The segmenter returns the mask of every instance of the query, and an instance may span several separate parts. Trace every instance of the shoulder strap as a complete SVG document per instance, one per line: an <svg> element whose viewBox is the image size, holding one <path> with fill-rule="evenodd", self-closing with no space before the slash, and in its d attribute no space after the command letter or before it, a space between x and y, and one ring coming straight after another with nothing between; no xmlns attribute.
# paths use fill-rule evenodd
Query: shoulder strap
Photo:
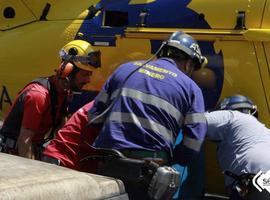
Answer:
<svg viewBox="0 0 270 200"><path fill-rule="evenodd" d="M50 133L47 139L55 137L53 135L60 122L56 122L56 116L57 108L56 110L57 104L57 91L55 87L51 82L51 78L49 77L45 77L47 78L39 78L35 79L28 84L36 83L41 85L47 89L48 89L51 101L51 107L52 105L51 111L52 121L53 125Z"/></svg>
<svg viewBox="0 0 270 200"><path fill-rule="evenodd" d="M53 124L54 127L57 123L55 122L56 114L57 98L57 94L56 89L52 83L51 85L50 77L45 77L47 78L39 78L35 79L28 84L36 83L41 85L45 88L48 89L51 101L52 108L51 110L52 112L51 111L52 116Z"/></svg>
<svg viewBox="0 0 270 200"><path fill-rule="evenodd" d="M37 83L41 85L50 91L51 89L51 84L48 77L40 77L42 78L38 78L31 81L28 85L33 83Z"/></svg>

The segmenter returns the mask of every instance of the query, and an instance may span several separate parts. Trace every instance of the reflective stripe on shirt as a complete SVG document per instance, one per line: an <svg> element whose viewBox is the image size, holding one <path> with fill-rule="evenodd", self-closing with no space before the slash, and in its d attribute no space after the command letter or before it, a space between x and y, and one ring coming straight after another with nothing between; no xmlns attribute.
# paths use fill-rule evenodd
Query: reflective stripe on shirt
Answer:
<svg viewBox="0 0 270 200"><path fill-rule="evenodd" d="M109 96L105 91L101 91L98 97L98 101L101 102L105 104L107 104L109 99Z"/></svg>
<svg viewBox="0 0 270 200"><path fill-rule="evenodd" d="M190 113L192 114L187 114L185 118L184 123L185 125L188 124L202 123L206 123L206 119L204 113Z"/></svg>
<svg viewBox="0 0 270 200"><path fill-rule="evenodd" d="M98 117L99 115L92 114L91 112L88 112L88 119L90 119L90 123L92 124L96 124L103 123L104 122L106 118L105 115L100 115L100 117Z"/></svg>
<svg viewBox="0 0 270 200"><path fill-rule="evenodd" d="M174 117L177 122L179 122L179 124L182 124L182 118L183 120L182 114L178 109L168 102L156 96L149 94L144 93L135 89L123 88L122 92L121 93L122 96L131 97L129 98L137 99L146 104L148 104L164 110L168 112L170 115Z"/></svg>
<svg viewBox="0 0 270 200"><path fill-rule="evenodd" d="M111 121L115 121L121 123L132 123L136 124L136 125L153 131L161 135L168 141L172 143L174 142L174 140L173 133L165 127L151 120L141 117L139 117L132 113L126 113L116 112L112 112L109 119Z"/></svg>
<svg viewBox="0 0 270 200"><path fill-rule="evenodd" d="M121 92L121 96L127 97L139 100L143 103L151 105L163 110L167 111L167 113L174 117L176 121L180 124L182 124L183 118L182 113L175 107L171 104L165 100L156 96L149 94L147 94L137 90L128 88L123 88ZM105 92L103 91L101 95L99 95L99 97L98 101L107 104L107 103L109 99L109 95ZM89 113L89 119L93 119L92 122L95 123L101 123L105 121L105 118L101 118L94 119L96 116L97 117L96 115ZM117 90L113 92L111 99L115 98L116 94L118 93L119 89L117 89Z"/></svg>
<svg viewBox="0 0 270 200"><path fill-rule="evenodd" d="M202 141L191 138L187 136L184 136L183 141L183 145L195 151L199 152L202 144L204 142Z"/></svg>
<svg viewBox="0 0 270 200"><path fill-rule="evenodd" d="M115 90L111 96L110 98L109 94L105 91L101 91L99 95L98 94L98 98L94 101L104 103L107 107L108 109L109 105L110 107L109 102L113 103L112 102L108 100L111 100L117 96L119 91L119 89ZM91 124L96 124L103 123L106 119L106 115L104 115L101 113L97 114L97 115L93 113L89 112L88 113L88 119L89 119Z"/></svg>
<svg viewBox="0 0 270 200"><path fill-rule="evenodd" d="M100 92L99 96L98 97L98 101L104 103L104 104L108 104L109 100L111 100L115 98L115 97L119 95L118 93L120 89L116 89L112 94L110 97L109 95L105 90Z"/></svg>

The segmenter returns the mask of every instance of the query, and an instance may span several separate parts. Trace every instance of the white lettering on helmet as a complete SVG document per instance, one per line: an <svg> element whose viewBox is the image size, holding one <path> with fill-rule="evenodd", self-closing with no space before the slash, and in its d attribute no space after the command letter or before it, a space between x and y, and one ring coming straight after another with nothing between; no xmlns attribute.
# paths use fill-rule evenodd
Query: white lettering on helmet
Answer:
<svg viewBox="0 0 270 200"><path fill-rule="evenodd" d="M191 50L192 48L198 58L199 57L201 56L201 52L198 44L194 43L193 42L190 46Z"/></svg>

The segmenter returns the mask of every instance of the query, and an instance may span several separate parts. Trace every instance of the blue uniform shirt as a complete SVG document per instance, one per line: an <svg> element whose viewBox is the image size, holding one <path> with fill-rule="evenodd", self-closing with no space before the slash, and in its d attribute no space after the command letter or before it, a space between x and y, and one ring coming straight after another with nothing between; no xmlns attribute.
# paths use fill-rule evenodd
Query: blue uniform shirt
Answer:
<svg viewBox="0 0 270 200"><path fill-rule="evenodd" d="M105 116L96 118L92 123L104 123L103 127L101 131L93 145L100 148L127 149L140 149L154 151L166 151L172 154L175 140L181 128L183 129L184 137L180 147L178 151L180 156L187 153L191 158L191 154L198 152L205 136L206 126L203 113L204 111L204 103L202 93L198 86L186 75L178 69L176 64L173 60L166 58L162 58L143 65L145 61L138 61L127 63L122 65L112 74L95 100L95 104L89 113L89 118L92 119L99 115L110 106L110 110ZM134 70L135 72L125 82L125 78L130 75Z"/></svg>

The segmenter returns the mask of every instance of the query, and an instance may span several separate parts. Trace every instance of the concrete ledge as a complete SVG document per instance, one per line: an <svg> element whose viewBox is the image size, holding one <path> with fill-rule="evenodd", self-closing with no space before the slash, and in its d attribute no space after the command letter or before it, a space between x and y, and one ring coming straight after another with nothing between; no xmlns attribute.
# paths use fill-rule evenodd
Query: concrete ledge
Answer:
<svg viewBox="0 0 270 200"><path fill-rule="evenodd" d="M105 199L119 196L126 197L123 184L120 180L76 171L50 164L23 158L16 156L0 153L0 196L1 200L12 199L30 200L31 199L48 199L53 200L66 199Z"/></svg>

